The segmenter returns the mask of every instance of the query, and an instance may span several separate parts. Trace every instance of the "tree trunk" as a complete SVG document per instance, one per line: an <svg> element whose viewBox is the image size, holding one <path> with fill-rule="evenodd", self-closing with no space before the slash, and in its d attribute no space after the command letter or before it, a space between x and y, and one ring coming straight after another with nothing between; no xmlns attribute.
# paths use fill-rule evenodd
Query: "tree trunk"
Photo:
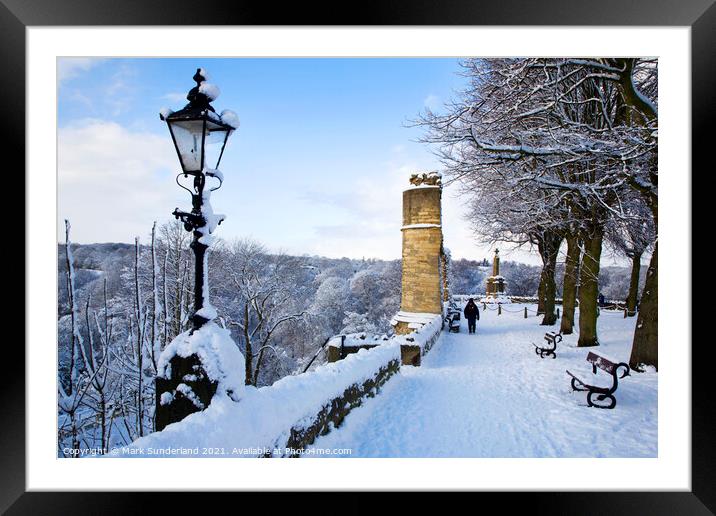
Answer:
<svg viewBox="0 0 716 516"><path fill-rule="evenodd" d="M107 409L106 398L104 392L100 390L100 407L101 415L100 413L101 418L100 422L101 426L101 440L102 454L106 453L109 447L107 432L106 421L106 407Z"/></svg>
<svg viewBox="0 0 716 516"><path fill-rule="evenodd" d="M71 318L71 325L72 337L70 353L69 378L69 388L67 393L71 395L77 387L79 366L79 349L83 344L81 335L79 329L79 313L75 289L73 256L71 251L70 230L70 225L69 220L65 220L66 236L65 253L67 269L68 301Z"/></svg>
<svg viewBox="0 0 716 516"><path fill-rule="evenodd" d="M190 320L189 315L191 312L190 303L191 299L194 295L193 288L190 286L194 283L189 280L189 257L186 257L182 282L182 306L180 310L181 315L180 319L181 323L181 332L188 330Z"/></svg>
<svg viewBox="0 0 716 516"><path fill-rule="evenodd" d="M541 315L545 313L544 300L544 276L541 272L537 295L538 299L537 310L537 315Z"/></svg>
<svg viewBox="0 0 716 516"><path fill-rule="evenodd" d="M143 428L143 360L142 309L139 281L139 238L135 237L135 265L134 269L136 317L137 325L137 358L138 380L137 407L137 421L138 433L140 437L144 435Z"/></svg>
<svg viewBox="0 0 716 516"><path fill-rule="evenodd" d="M78 434L78 430L76 420L76 413L74 407L70 412L71 423L72 443L72 448L75 452L80 450L80 443ZM79 458L81 454L76 453L71 456L74 458Z"/></svg>
<svg viewBox="0 0 716 516"><path fill-rule="evenodd" d="M151 234L151 266L152 304L150 330L151 334L150 338L151 344L151 357L154 370L157 371L157 363L159 356L160 350L158 342L157 313L159 306L159 300L157 276L157 268L155 242L156 220L153 224Z"/></svg>
<svg viewBox="0 0 716 516"><path fill-rule="evenodd" d="M642 253L635 253L632 257L632 266L629 291L626 302L627 316L632 317L636 315L637 309L637 303L639 280L641 265L641 259Z"/></svg>
<svg viewBox="0 0 716 516"><path fill-rule="evenodd" d="M262 347L258 354L257 362L256 365L254 369L252 385L257 386L260 369L263 361L264 353L266 348Z"/></svg>
<svg viewBox="0 0 716 516"><path fill-rule="evenodd" d="M182 330L182 312L183 292L182 269L181 250L178 242L176 242L174 269L175 278L174 293L174 298L173 333L172 338L180 334Z"/></svg>
<svg viewBox="0 0 716 516"><path fill-rule="evenodd" d="M253 379L252 370L253 355L251 337L249 330L249 324L250 320L249 311L249 301L246 301L244 308L244 324L245 354L245 385L252 385L252 377Z"/></svg>
<svg viewBox="0 0 716 516"><path fill-rule="evenodd" d="M542 291L540 298L543 304L544 316L541 325L554 325L558 319L555 310L556 287L555 276L557 259L560 247L563 237L550 232L545 231L542 236L538 244L538 248L543 261L543 265L540 283L542 287Z"/></svg>
<svg viewBox="0 0 716 516"><path fill-rule="evenodd" d="M579 246L579 239L575 236L569 236L567 239L567 253L565 265L563 288L563 306L560 329L560 333L565 334L572 334L574 326L574 319L577 291L577 282L579 269L581 250Z"/></svg>
<svg viewBox="0 0 716 516"><path fill-rule="evenodd" d="M162 283L163 287L163 337L162 350L167 346L169 337L169 319L168 308L167 285L167 266L169 253L169 249L167 248L164 259L163 266L163 279Z"/></svg>
<svg viewBox="0 0 716 516"><path fill-rule="evenodd" d="M578 347L599 346L597 331L598 303L599 287L598 283L603 235L603 228L596 228L591 235L583 239L585 250L582 260L580 275L579 304L580 308L579 323L579 336Z"/></svg>
<svg viewBox="0 0 716 516"><path fill-rule="evenodd" d="M640 304L630 361L630 367L638 371L643 370L644 365L652 366L658 369L658 260L657 256L658 246L657 241L652 255Z"/></svg>

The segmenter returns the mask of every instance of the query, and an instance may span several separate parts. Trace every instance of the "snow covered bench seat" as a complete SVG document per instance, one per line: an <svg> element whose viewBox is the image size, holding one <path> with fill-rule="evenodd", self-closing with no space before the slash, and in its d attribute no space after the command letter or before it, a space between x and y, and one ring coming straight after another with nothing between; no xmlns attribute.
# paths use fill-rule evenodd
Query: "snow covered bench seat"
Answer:
<svg viewBox="0 0 716 516"><path fill-rule="evenodd" d="M592 363L592 370L593 374L597 375L597 369L601 369L612 376L612 383L611 387L604 387L588 384L583 380L576 376L568 370L565 372L572 377L571 386L574 391L587 391L587 402L590 407L613 409L616 405L616 399L613 395L618 386L618 379L622 379L630 374L630 367L627 363L613 361L603 356L600 356L593 352L589 352L586 358L587 362ZM619 377L619 369L623 368L623 372ZM596 404L593 399L596 394ZM603 405L601 403L608 403Z"/></svg>

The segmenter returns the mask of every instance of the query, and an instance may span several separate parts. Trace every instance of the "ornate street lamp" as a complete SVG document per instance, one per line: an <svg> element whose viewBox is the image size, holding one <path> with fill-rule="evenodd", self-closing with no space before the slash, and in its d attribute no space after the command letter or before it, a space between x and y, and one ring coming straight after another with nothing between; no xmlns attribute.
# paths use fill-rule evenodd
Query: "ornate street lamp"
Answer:
<svg viewBox="0 0 716 516"><path fill-rule="evenodd" d="M206 73L199 68L193 78L197 84L187 95L188 104L179 111L162 110L159 117L167 123L182 169L176 178L177 184L188 191L192 199L192 209L188 213L175 208L173 215L182 221L186 230L193 233L191 247L195 256L195 296L191 330L179 335L165 347L159 358L155 387L156 400L155 421L156 430L160 431L168 425L207 407L223 381L223 390L230 395L235 395L239 385L244 383L243 377L237 378L234 370L243 363L243 357L231 339L228 331L206 324L217 316L209 301L207 250L211 244L212 233L225 217L214 214L210 202L210 193L221 186L224 178L218 169L229 136L238 126L238 117L230 110L217 115L211 103L219 94L218 88L208 83Z"/></svg>
<svg viewBox="0 0 716 516"><path fill-rule="evenodd" d="M209 200L210 192L220 188L224 179L218 168L229 137L234 130L238 128L238 119L234 113L227 110L218 115L210 104L219 94L218 88L208 83L206 73L203 69L198 69L193 79L198 84L190 90L187 96L188 104L181 110L174 112L163 110L160 114L160 118L167 123L183 171L175 177L177 184L192 195L192 209L189 213L175 208L173 215L182 221L186 230L194 233L191 247L195 256L195 264L194 313L192 317L193 330L196 330L208 321L216 318L216 312L208 302L207 261L207 249L210 244L211 234L224 217L213 213ZM218 180L216 186L207 189L207 178ZM191 176L191 187L182 184L182 178L186 180Z"/></svg>

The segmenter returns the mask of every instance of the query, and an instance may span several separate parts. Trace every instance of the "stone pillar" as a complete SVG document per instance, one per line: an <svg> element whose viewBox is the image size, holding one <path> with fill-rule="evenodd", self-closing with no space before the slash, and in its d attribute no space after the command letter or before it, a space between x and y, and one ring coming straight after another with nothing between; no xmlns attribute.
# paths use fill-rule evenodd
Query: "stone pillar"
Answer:
<svg viewBox="0 0 716 516"><path fill-rule="evenodd" d="M403 192L402 263L402 283L400 312L394 317L396 334L407 334L414 330L408 326L431 314L442 314L441 283L442 233L441 206L441 191L440 176L436 174L412 175L410 182L412 186Z"/></svg>

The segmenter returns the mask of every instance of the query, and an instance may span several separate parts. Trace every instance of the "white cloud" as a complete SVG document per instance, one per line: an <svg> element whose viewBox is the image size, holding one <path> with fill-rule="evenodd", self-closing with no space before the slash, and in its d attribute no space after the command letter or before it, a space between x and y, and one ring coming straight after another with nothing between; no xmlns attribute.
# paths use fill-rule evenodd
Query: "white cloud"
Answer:
<svg viewBox="0 0 716 516"><path fill-rule="evenodd" d="M401 257L402 192L408 185L409 176L420 168L411 164L397 165L387 163L385 172L355 176L351 184L341 184L339 191L329 192L323 191L308 194L302 199L312 205L328 205L339 214L336 218L313 227L314 237L306 244L309 253L333 257L365 257L393 259Z"/></svg>
<svg viewBox="0 0 716 516"><path fill-rule="evenodd" d="M90 69L104 60L102 58L70 57L57 58L57 79L59 84L69 79L73 78Z"/></svg>
<svg viewBox="0 0 716 516"><path fill-rule="evenodd" d="M367 257L390 259L400 258L402 242L400 228L402 224L402 191L409 186L409 178L412 173L427 171L433 169L415 162L392 163L386 165L385 172L358 176L349 184L340 184L340 190L332 192L322 191L305 194L302 198L314 210L322 205L330 208L331 213L336 212L337 216L327 217L325 224L313 225L314 238L303 243L305 252L332 257ZM447 187L443 191L442 201L443 213L443 231L446 247L450 249L454 258L482 259L490 256L491 246L479 242L474 238L470 224L464 217L463 200L455 195L453 188ZM530 261L530 254L515 250L508 259L522 261Z"/></svg>
<svg viewBox="0 0 716 516"><path fill-rule="evenodd" d="M137 70L133 67L127 65L123 65L112 75L107 85L102 93L101 98L114 117L126 111L133 103L133 100L136 89Z"/></svg>
<svg viewBox="0 0 716 516"><path fill-rule="evenodd" d="M135 235L145 236L153 220L165 220L181 198L172 186L174 173L178 167L175 153L169 138L150 133L133 132L116 123L100 120L86 120L58 130L58 238L63 239L63 219L68 218L73 222L73 240L81 242L131 241Z"/></svg>

